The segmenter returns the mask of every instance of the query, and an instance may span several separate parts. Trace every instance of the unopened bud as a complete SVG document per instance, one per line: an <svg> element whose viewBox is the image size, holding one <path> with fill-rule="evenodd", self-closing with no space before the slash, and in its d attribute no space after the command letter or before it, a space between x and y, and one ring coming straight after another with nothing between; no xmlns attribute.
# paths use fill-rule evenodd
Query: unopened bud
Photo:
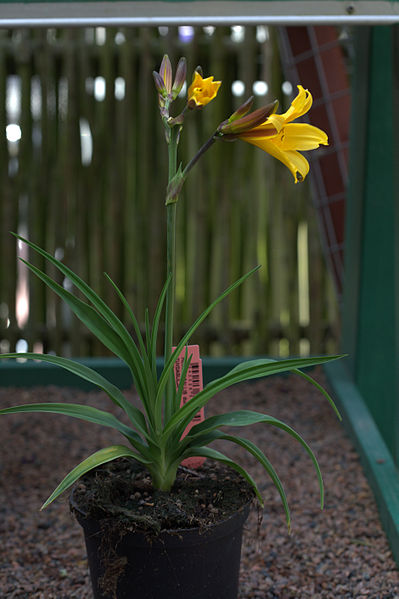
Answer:
<svg viewBox="0 0 399 599"><path fill-rule="evenodd" d="M179 94L181 90L186 79L186 73L187 69L186 64L186 60L183 56L179 61L177 67L172 89L172 98L175 99Z"/></svg>
<svg viewBox="0 0 399 599"><path fill-rule="evenodd" d="M155 86L158 92L161 96L166 96L166 88L163 80L159 73L155 71L153 71L153 75Z"/></svg>
<svg viewBox="0 0 399 599"><path fill-rule="evenodd" d="M254 98L252 95L248 100L237 109L229 118L227 122L230 123L244 116L248 113L252 106Z"/></svg>
<svg viewBox="0 0 399 599"><path fill-rule="evenodd" d="M167 54L165 54L162 61L159 72L160 75L163 80L167 93L170 94L172 87L172 69L170 60Z"/></svg>
<svg viewBox="0 0 399 599"><path fill-rule="evenodd" d="M236 120L231 121L231 118L219 125L218 131L224 135L227 134L237 135L250 130L264 123L269 116L274 113L278 105L277 99L275 102L271 103L266 106L256 110L253 112Z"/></svg>

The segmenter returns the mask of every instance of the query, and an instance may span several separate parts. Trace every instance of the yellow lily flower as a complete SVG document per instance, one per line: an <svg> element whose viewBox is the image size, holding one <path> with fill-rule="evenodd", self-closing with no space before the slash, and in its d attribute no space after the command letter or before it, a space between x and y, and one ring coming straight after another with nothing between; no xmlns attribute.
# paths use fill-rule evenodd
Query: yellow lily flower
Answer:
<svg viewBox="0 0 399 599"><path fill-rule="evenodd" d="M306 114L312 105L313 100L309 91L298 85L298 94L291 104L290 108L284 114L270 114L263 123L235 134L227 136L241 139L260 148L282 162L291 172L296 182L304 180L309 171L309 164L307 160L300 152L315 149L322 145L328 145L328 138L326 133L320 129L307 123L294 123L290 122ZM239 119L234 123L235 127L240 123Z"/></svg>
<svg viewBox="0 0 399 599"><path fill-rule="evenodd" d="M214 77L212 76L204 79L199 72L195 71L193 81L188 90L188 104L190 108L201 107L207 104L216 97L222 81L213 81Z"/></svg>

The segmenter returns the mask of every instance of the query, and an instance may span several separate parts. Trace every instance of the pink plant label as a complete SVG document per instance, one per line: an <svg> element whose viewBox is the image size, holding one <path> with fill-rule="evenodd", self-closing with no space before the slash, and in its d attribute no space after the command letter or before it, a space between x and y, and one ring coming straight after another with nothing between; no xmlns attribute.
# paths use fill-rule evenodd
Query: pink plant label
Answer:
<svg viewBox="0 0 399 599"><path fill-rule="evenodd" d="M202 362L200 358L199 345L189 345L182 350L174 366L174 371L176 386L177 389L178 387L186 353L187 351L188 357L192 356L190 364L184 384L181 400L181 406L185 405L192 398L203 389ZM206 459L202 457L193 457L182 460L182 465L194 469L200 467ZM183 433L183 437L188 434L192 427L204 420L204 408L201 408L187 427Z"/></svg>

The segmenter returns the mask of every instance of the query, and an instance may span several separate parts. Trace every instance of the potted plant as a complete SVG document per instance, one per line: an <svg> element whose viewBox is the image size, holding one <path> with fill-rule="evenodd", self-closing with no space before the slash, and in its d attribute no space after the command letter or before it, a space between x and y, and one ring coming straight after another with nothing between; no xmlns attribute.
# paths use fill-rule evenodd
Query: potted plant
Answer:
<svg viewBox="0 0 399 599"><path fill-rule="evenodd" d="M124 438L124 443L101 449L78 464L60 483L43 505L41 510L75 484L70 500L72 508L84 530L95 599L156 599L186 597L197 599L236 599L242 528L253 497L263 506L261 494L249 473L219 450L208 446L217 441L235 443L253 455L262 465L280 494L289 528L290 514L285 493L278 475L262 450L243 437L225 431L223 427L244 427L251 424L263 423L282 429L297 440L313 461L320 486L320 501L323 506L323 482L315 455L302 437L286 423L262 413L242 410L204 418L203 408L219 392L239 382L290 371L302 376L321 391L339 416L333 401L325 389L300 369L339 358L330 356L281 360L261 359L243 362L228 373L201 388L186 402L182 401L189 375L195 364L194 350L188 344L192 335L213 309L259 268L255 268L227 288L207 307L181 339L173 346L174 319L176 210L180 191L189 172L204 153L215 143L240 139L257 146L280 160L289 168L296 182L304 180L309 170L307 159L298 151L313 149L328 142L326 134L312 125L292 122L310 109L312 101L311 93L298 85L298 94L285 114L276 114L277 102L251 112L252 98L246 102L218 127L185 168L177 163L177 149L185 117L199 111L215 98L221 83L212 77L204 78L200 69L195 70L184 108L177 116L170 116L170 106L178 98L186 78L186 59L179 60L174 80L170 60L166 55L154 77L169 155L169 177L166 194L167 248L166 281L151 319L146 311L144 335L134 313L117 285L106 275L130 316L134 336L97 294L67 266L31 241L17 237L69 279L84 299L79 298L31 263L23 260L27 267L58 295L97 338L129 367L140 402L139 407L127 400L122 391L95 371L80 363L62 357L34 353L2 354L1 358L28 358L56 364L102 389L123 414L120 418L94 407L61 403L43 403L17 406L0 410L1 414L28 412L59 413L116 429ZM162 319L165 327L163 369L157 374L156 355L157 340ZM193 467L184 466L192 458L200 459Z"/></svg>

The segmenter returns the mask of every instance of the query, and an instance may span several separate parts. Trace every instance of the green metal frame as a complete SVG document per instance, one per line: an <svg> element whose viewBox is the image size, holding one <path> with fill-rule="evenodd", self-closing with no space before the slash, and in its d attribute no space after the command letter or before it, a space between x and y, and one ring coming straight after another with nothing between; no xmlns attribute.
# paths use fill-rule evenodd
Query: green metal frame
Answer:
<svg viewBox="0 0 399 599"><path fill-rule="evenodd" d="M0 0L1 11L0 24L5 27L105 26L113 26L202 25L248 25L265 24L284 25L335 24L339 25L392 24L399 21L399 0L354 0L350 1L334 0L147 0Z"/></svg>
<svg viewBox="0 0 399 599"><path fill-rule="evenodd" d="M0 362L0 387L27 387L56 385L62 387L70 387L85 390L97 389L96 387L73 374L56 366L29 360L22 364L14 360L9 360ZM95 370L121 389L128 389L132 387L132 378L128 368L119 358L87 358L75 360ZM224 375L244 360L238 357L214 358L202 358L204 384ZM159 374L162 366L162 359L158 359L157 366Z"/></svg>
<svg viewBox="0 0 399 599"><path fill-rule="evenodd" d="M399 148L395 133L399 128L399 27L388 27L361 28L356 31L356 60L353 80L350 179L346 220L345 273L343 307L343 331L342 350L350 355L344 362L328 365L325 369L344 416L345 423L356 445L367 476L375 495L381 518L396 560L399 565L399 364L399 168Z"/></svg>
<svg viewBox="0 0 399 599"><path fill-rule="evenodd" d="M399 168L394 168L394 193L393 198L395 207L394 218L394 228L395 232L394 247L394 286L395 308L395 316L393 325L395 333L395 388L393 397L396 398L394 418L395 442L395 448L396 462L398 466L399 446ZM399 105L399 26L393 27L393 104L394 108L393 113L393 128L394 132L399 132L399 112L397 108ZM399 165L399 140L397 135L393 137L393 149L394 165Z"/></svg>
<svg viewBox="0 0 399 599"><path fill-rule="evenodd" d="M374 494L379 511L381 522L389 540L394 558L399 566L399 475L391 454L384 441L379 430L347 368L344 361L340 361L324 366L332 389L334 397L338 399L338 405L349 433L355 443L364 470Z"/></svg>
<svg viewBox="0 0 399 599"><path fill-rule="evenodd" d="M343 338L342 349L350 355L349 362L350 372L374 419L391 453L396 460L395 399L396 370L395 365L395 284L394 174L393 146L394 142L392 81L393 61L392 43L393 37L393 28L376 27L357 31L356 50L357 60L352 100L353 104L353 123L351 155L351 181L348 199L346 229L346 251L343 315Z"/></svg>

